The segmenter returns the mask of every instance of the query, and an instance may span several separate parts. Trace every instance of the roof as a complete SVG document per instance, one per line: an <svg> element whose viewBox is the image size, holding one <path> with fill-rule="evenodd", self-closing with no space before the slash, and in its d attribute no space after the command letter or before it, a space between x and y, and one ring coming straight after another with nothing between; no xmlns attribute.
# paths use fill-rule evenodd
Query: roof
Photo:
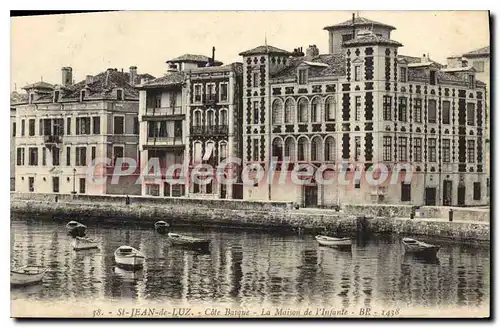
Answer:
<svg viewBox="0 0 500 328"><path fill-rule="evenodd" d="M223 72L234 71L238 74L243 74L243 64L240 62L235 62L233 63L221 66L220 66L201 67L189 69L188 72L196 73L209 72Z"/></svg>
<svg viewBox="0 0 500 328"><path fill-rule="evenodd" d="M423 58L419 57L405 55L398 55L398 60L405 60L408 64L417 63L421 63ZM430 58L430 62L434 63L437 67L441 68L445 66L431 59Z"/></svg>
<svg viewBox="0 0 500 328"><path fill-rule="evenodd" d="M211 57L203 56L205 55L189 54L185 54L178 57L166 61L166 63L177 63L182 62L203 63L207 63L211 61L212 59ZM217 64L222 64L222 62L215 60L216 65Z"/></svg>
<svg viewBox="0 0 500 328"><path fill-rule="evenodd" d="M299 57L291 58L289 62L289 66L280 71L277 72L271 77L276 78L292 78L296 76L297 68L302 64L306 64L310 66L308 76L311 77L334 76L342 76L346 74L345 61L345 56L342 54L322 54L310 59L311 58Z"/></svg>
<svg viewBox="0 0 500 328"><path fill-rule="evenodd" d="M445 68L440 69L444 72L456 72L471 71L475 71L475 69L471 66L467 66L469 67L464 67L446 68Z"/></svg>
<svg viewBox="0 0 500 328"><path fill-rule="evenodd" d="M28 95L25 93L20 93L16 91L15 91L10 94L10 102L11 104L15 104L24 103L28 101Z"/></svg>
<svg viewBox="0 0 500 328"><path fill-rule="evenodd" d="M490 46L486 46L469 52L463 55L463 57L474 57L485 56L489 56L490 54Z"/></svg>
<svg viewBox="0 0 500 328"><path fill-rule="evenodd" d="M138 88L152 88L172 86L176 86L176 85L180 86L184 83L185 79L185 73L181 71L177 71L179 72L172 72L164 76L151 80L147 81Z"/></svg>
<svg viewBox="0 0 500 328"><path fill-rule="evenodd" d="M239 53L240 56L254 55L263 54L270 54L287 55L287 56L294 55L291 52L275 47L267 45L264 45Z"/></svg>
<svg viewBox="0 0 500 328"><path fill-rule="evenodd" d="M343 46L366 45L380 45L378 44L388 45L399 46L397 47L403 46L402 44L394 40L389 39L382 36L379 36L373 33L369 33L371 34L362 35L358 35L355 39L352 39L348 41L343 42Z"/></svg>
<svg viewBox="0 0 500 328"><path fill-rule="evenodd" d="M43 81L39 81L31 84L29 84L23 87L22 89L26 90L33 89L42 89L53 90L54 88L54 86L53 85Z"/></svg>
<svg viewBox="0 0 500 328"><path fill-rule="evenodd" d="M355 17L354 20L354 26L356 27L367 26L374 26L387 28L393 30L397 29L396 28L390 25L389 25L375 21L362 17ZM341 23L330 26L324 27L324 30L331 30L344 28L349 27L353 27L353 20L351 19Z"/></svg>

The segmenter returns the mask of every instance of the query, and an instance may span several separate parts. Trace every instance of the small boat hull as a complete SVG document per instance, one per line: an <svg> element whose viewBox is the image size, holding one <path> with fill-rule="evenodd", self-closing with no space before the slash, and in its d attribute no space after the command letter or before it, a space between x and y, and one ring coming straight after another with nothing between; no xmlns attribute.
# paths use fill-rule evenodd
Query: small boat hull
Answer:
<svg viewBox="0 0 500 328"><path fill-rule="evenodd" d="M73 248L75 251L84 250L94 249L98 248L99 242L98 240L89 239L89 238L76 237L73 241Z"/></svg>
<svg viewBox="0 0 500 328"><path fill-rule="evenodd" d="M344 249L350 249L352 246L352 240L349 238L337 238L325 236L317 236L315 237L319 245L329 247Z"/></svg>
<svg viewBox="0 0 500 328"><path fill-rule="evenodd" d="M11 286L26 286L41 283L46 272L46 270L36 267L25 267L22 268L11 270L10 278L11 282Z"/></svg>
<svg viewBox="0 0 500 328"><path fill-rule="evenodd" d="M71 221L66 225L66 229L67 229L69 235L73 237L84 237L86 232L87 227L84 225L80 223L75 221Z"/></svg>
<svg viewBox="0 0 500 328"><path fill-rule="evenodd" d="M404 238L402 242L406 253L416 255L414 256L432 257L436 256L441 247L440 246L428 244L414 239L408 238Z"/></svg>
<svg viewBox="0 0 500 328"><path fill-rule="evenodd" d="M163 221L157 221L154 226L156 231L161 234L164 234L168 232L170 226L167 222Z"/></svg>
<svg viewBox="0 0 500 328"><path fill-rule="evenodd" d="M208 249L210 245L210 240L198 238L171 233L168 234L170 242L174 245L188 248L199 249Z"/></svg>
<svg viewBox="0 0 500 328"><path fill-rule="evenodd" d="M122 254L121 249L125 246L121 246L115 251L114 256L116 265L121 268L128 270L137 270L142 268L144 264L145 258L143 253L131 247L126 246L127 248L131 248L131 252L128 254Z"/></svg>

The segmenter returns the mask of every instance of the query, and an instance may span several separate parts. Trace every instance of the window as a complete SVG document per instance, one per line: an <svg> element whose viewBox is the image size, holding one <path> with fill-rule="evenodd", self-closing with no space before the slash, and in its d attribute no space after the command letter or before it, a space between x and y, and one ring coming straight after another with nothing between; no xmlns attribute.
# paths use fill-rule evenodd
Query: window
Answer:
<svg viewBox="0 0 500 328"><path fill-rule="evenodd" d="M155 108L161 108L162 106L162 94L155 94L153 100L154 98L154 104L153 104Z"/></svg>
<svg viewBox="0 0 500 328"><path fill-rule="evenodd" d="M422 121L422 99L417 98L415 99L414 108L414 122L419 123L423 122Z"/></svg>
<svg viewBox="0 0 500 328"><path fill-rule="evenodd" d="M228 124L228 111L224 109L220 111L220 125L225 126L229 125Z"/></svg>
<svg viewBox="0 0 500 328"><path fill-rule="evenodd" d="M467 103L467 125L469 125L474 126L475 124L474 120L475 118L474 116L475 112L475 107L474 103Z"/></svg>
<svg viewBox="0 0 500 328"><path fill-rule="evenodd" d="M28 165L33 166L37 166L38 164L38 148L28 148L29 158L29 160Z"/></svg>
<svg viewBox="0 0 500 328"><path fill-rule="evenodd" d="M220 84L220 100L223 101L227 101L228 99L228 85L227 83L224 83Z"/></svg>
<svg viewBox="0 0 500 328"><path fill-rule="evenodd" d="M430 85L435 85L436 83L436 71L432 70L430 72Z"/></svg>
<svg viewBox="0 0 500 328"><path fill-rule="evenodd" d="M355 119L356 121L360 121L361 117L361 96L356 96L355 99Z"/></svg>
<svg viewBox="0 0 500 328"><path fill-rule="evenodd" d="M392 97L390 96L383 96L383 119L387 121L391 121L392 119Z"/></svg>
<svg viewBox="0 0 500 328"><path fill-rule="evenodd" d="M403 182L401 185L401 201L411 201L411 184L408 184Z"/></svg>
<svg viewBox="0 0 500 328"><path fill-rule="evenodd" d="M44 147L42 147L42 166L46 166L47 160L46 151L48 150Z"/></svg>
<svg viewBox="0 0 500 328"><path fill-rule="evenodd" d="M221 161L225 160L227 157L227 144L225 143L221 143L219 152L220 160Z"/></svg>
<svg viewBox="0 0 500 328"><path fill-rule="evenodd" d="M257 138L253 139L253 161L259 161L259 140L260 139Z"/></svg>
<svg viewBox="0 0 500 328"><path fill-rule="evenodd" d="M430 99L428 102L428 123L435 123L437 122L436 117L436 100L434 100Z"/></svg>
<svg viewBox="0 0 500 328"><path fill-rule="evenodd" d="M298 144L298 161L306 161L307 147L307 139L303 137L299 139Z"/></svg>
<svg viewBox="0 0 500 328"><path fill-rule="evenodd" d="M16 135L16 122L13 122L12 125L12 137L15 137Z"/></svg>
<svg viewBox="0 0 500 328"><path fill-rule="evenodd" d="M355 67L354 65L355 81L360 81L361 79L361 66L357 65Z"/></svg>
<svg viewBox="0 0 500 328"><path fill-rule="evenodd" d="M66 166L71 166L71 147L67 146L69 147L66 147Z"/></svg>
<svg viewBox="0 0 500 328"><path fill-rule="evenodd" d="M325 120L328 121L335 121L336 109L336 103L334 97L328 97L325 103Z"/></svg>
<svg viewBox="0 0 500 328"><path fill-rule="evenodd" d="M174 123L174 137L177 138L182 138L182 126L183 122L179 120L176 120Z"/></svg>
<svg viewBox="0 0 500 328"><path fill-rule="evenodd" d="M253 87L258 87L259 85L259 72L253 72L252 76L253 78Z"/></svg>
<svg viewBox="0 0 500 328"><path fill-rule="evenodd" d="M60 93L60 91L54 91L54 96L53 100L54 102L58 102Z"/></svg>
<svg viewBox="0 0 500 328"><path fill-rule="evenodd" d="M100 134L100 117L98 116L94 117L92 117L93 133L94 134Z"/></svg>
<svg viewBox="0 0 500 328"><path fill-rule="evenodd" d="M56 177L52 177L52 188L54 193L58 193L59 191L59 177L55 176Z"/></svg>
<svg viewBox="0 0 500 328"><path fill-rule="evenodd" d="M67 135L71 135L71 118L67 118Z"/></svg>
<svg viewBox="0 0 500 328"><path fill-rule="evenodd" d="M214 111L212 110L208 110L206 113L206 125L210 127L214 125Z"/></svg>
<svg viewBox="0 0 500 328"><path fill-rule="evenodd" d="M383 161L392 161L392 137L388 136L384 136L383 139Z"/></svg>
<svg viewBox="0 0 500 328"><path fill-rule="evenodd" d="M311 143L311 160L314 161L320 161L321 159L321 155L322 151L321 146L321 139L318 137L314 137Z"/></svg>
<svg viewBox="0 0 500 328"><path fill-rule="evenodd" d="M307 100L303 98L301 98L298 103L298 119L299 123L304 123L308 122L307 104Z"/></svg>
<svg viewBox="0 0 500 328"><path fill-rule="evenodd" d="M443 104L442 111L442 123L445 124L450 124L450 101L443 101L442 106Z"/></svg>
<svg viewBox="0 0 500 328"><path fill-rule="evenodd" d="M201 113L199 110L194 112L194 126L201 126Z"/></svg>
<svg viewBox="0 0 500 328"><path fill-rule="evenodd" d="M470 89L474 89L475 85L475 79L474 75L468 75L468 88Z"/></svg>
<svg viewBox="0 0 500 328"><path fill-rule="evenodd" d="M467 140L467 162L470 163L474 163L475 161L475 141L473 140Z"/></svg>
<svg viewBox="0 0 500 328"><path fill-rule="evenodd" d="M335 141L333 137L327 137L325 141L325 150L324 148L325 154L325 161L334 161L335 159Z"/></svg>
<svg viewBox="0 0 500 328"><path fill-rule="evenodd" d="M114 134L124 134L124 117L122 116L114 116L114 125L113 123L114 129Z"/></svg>
<svg viewBox="0 0 500 328"><path fill-rule="evenodd" d="M407 82L407 68L405 67L401 67L400 70L400 82L405 83Z"/></svg>
<svg viewBox="0 0 500 328"><path fill-rule="evenodd" d="M95 161L96 155L96 148L97 147L93 146L91 148L91 161Z"/></svg>
<svg viewBox="0 0 500 328"><path fill-rule="evenodd" d="M86 156L87 148L85 147L76 147L76 161L75 165L78 166L86 166L87 162L86 160Z"/></svg>
<svg viewBox="0 0 500 328"><path fill-rule="evenodd" d="M53 148L52 151L52 164L55 166L59 166L60 164L60 148Z"/></svg>
<svg viewBox="0 0 500 328"><path fill-rule="evenodd" d="M399 144L398 142L399 150L398 159L401 161L407 161L407 137L399 137Z"/></svg>
<svg viewBox="0 0 500 328"><path fill-rule="evenodd" d="M213 84L207 84L207 98L210 102L211 101L215 100L215 85Z"/></svg>
<svg viewBox="0 0 500 328"><path fill-rule="evenodd" d="M273 124L282 124L283 122L283 105L281 101L279 100L275 100L277 101L274 101L272 109L272 120Z"/></svg>
<svg viewBox="0 0 500 328"><path fill-rule="evenodd" d="M117 91L116 89L117 99L119 100L123 100L123 90L119 89Z"/></svg>
<svg viewBox="0 0 500 328"><path fill-rule="evenodd" d="M355 160L357 163L360 159L361 153L361 138L359 137L355 137Z"/></svg>
<svg viewBox="0 0 500 328"><path fill-rule="evenodd" d="M450 139L443 139L442 142L442 149L443 155L442 153L443 162L449 163L450 161L450 148L451 142L450 144Z"/></svg>
<svg viewBox="0 0 500 328"><path fill-rule="evenodd" d="M23 120L25 119L21 120L21 136L24 136L25 134L25 120Z"/></svg>
<svg viewBox="0 0 500 328"><path fill-rule="evenodd" d="M258 124L259 122L259 101L254 101L253 104L253 122L254 124Z"/></svg>
<svg viewBox="0 0 500 328"><path fill-rule="evenodd" d="M319 118L321 117L320 111L321 112L320 106L321 104L319 98L315 97L311 103L311 120L313 123L318 122L319 122Z"/></svg>
<svg viewBox="0 0 500 328"><path fill-rule="evenodd" d="M298 71L298 84L300 84L302 85L307 83L307 70L303 69L302 69Z"/></svg>
<svg viewBox="0 0 500 328"><path fill-rule="evenodd" d="M56 135L60 136L64 135L64 119L54 119L53 122L53 131L54 135Z"/></svg>
<svg viewBox="0 0 500 328"><path fill-rule="evenodd" d="M30 177L28 178L29 188L29 192L34 192L35 188L34 190L34 177Z"/></svg>
<svg viewBox="0 0 500 328"><path fill-rule="evenodd" d="M114 146L113 149L113 164L116 165L116 161L120 158L123 158L124 156L124 147L122 146Z"/></svg>
<svg viewBox="0 0 500 328"><path fill-rule="evenodd" d="M291 99L287 99L285 103L285 111L284 118L285 124L292 123L293 123L294 107L294 101Z"/></svg>
<svg viewBox="0 0 500 328"><path fill-rule="evenodd" d="M20 166L24 165L25 163L25 149L23 148L17 148L17 165Z"/></svg>
<svg viewBox="0 0 500 328"><path fill-rule="evenodd" d="M197 84L194 87L194 101L197 102L201 102L202 98L201 91L201 85Z"/></svg>
<svg viewBox="0 0 500 328"><path fill-rule="evenodd" d="M398 117L400 122L406 122L407 120L407 98L405 97L400 97L399 100L399 106Z"/></svg>
<svg viewBox="0 0 500 328"><path fill-rule="evenodd" d="M139 133L139 121L138 117L134 117L133 124L133 134L134 134L138 135Z"/></svg>
<svg viewBox="0 0 500 328"><path fill-rule="evenodd" d="M82 102L86 96L86 92L85 90L81 90L80 95L80 102Z"/></svg>
<svg viewBox="0 0 500 328"><path fill-rule="evenodd" d="M28 132L29 136L34 136L35 134L35 120L33 119L29 119L28 124L28 130L29 130Z"/></svg>
<svg viewBox="0 0 500 328"><path fill-rule="evenodd" d="M473 67L476 71L477 72L484 72L484 62L480 61L474 61L473 63Z"/></svg>
<svg viewBox="0 0 500 328"><path fill-rule="evenodd" d="M415 138L414 141L414 160L417 162L422 162L422 138Z"/></svg>
<svg viewBox="0 0 500 328"><path fill-rule="evenodd" d="M429 138L428 141L428 153L429 151L428 158L429 162L435 162L437 161L436 156L436 139L434 138Z"/></svg>
<svg viewBox="0 0 500 328"><path fill-rule="evenodd" d="M287 138L285 142L285 152L284 156L287 158L289 158L289 160L293 162L295 159L295 142L293 138Z"/></svg>
<svg viewBox="0 0 500 328"><path fill-rule="evenodd" d="M354 37L353 36L350 32L349 34L346 34L342 35L342 42L345 42L350 40Z"/></svg>
<svg viewBox="0 0 500 328"><path fill-rule="evenodd" d="M480 200L481 198L481 183L479 182L474 182L473 185L473 200Z"/></svg>
<svg viewBox="0 0 500 328"><path fill-rule="evenodd" d="M159 196L160 185L158 184L146 184L146 191L145 191L147 195L154 196Z"/></svg>
<svg viewBox="0 0 500 328"><path fill-rule="evenodd" d="M91 125L90 117L79 117L77 118L76 119L76 134L79 135L89 135L90 133L90 123Z"/></svg>

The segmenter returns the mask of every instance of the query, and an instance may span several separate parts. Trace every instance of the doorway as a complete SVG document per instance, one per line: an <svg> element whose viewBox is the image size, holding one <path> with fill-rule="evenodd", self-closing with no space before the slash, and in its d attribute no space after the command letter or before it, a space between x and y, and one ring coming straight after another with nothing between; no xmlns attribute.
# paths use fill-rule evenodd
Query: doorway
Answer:
<svg viewBox="0 0 500 328"><path fill-rule="evenodd" d="M317 184L312 186L304 186L304 206L317 206L318 204L318 188Z"/></svg>
<svg viewBox="0 0 500 328"><path fill-rule="evenodd" d="M451 206L452 204L452 181L450 180L444 180L443 183L443 206Z"/></svg>
<svg viewBox="0 0 500 328"><path fill-rule="evenodd" d="M457 199L457 205L460 206L464 206L465 204L465 198L466 188L464 184L459 184L458 188Z"/></svg>
<svg viewBox="0 0 500 328"><path fill-rule="evenodd" d="M86 179L84 178L80 178L79 181L79 192L81 193L85 193L86 187Z"/></svg>
<svg viewBox="0 0 500 328"><path fill-rule="evenodd" d="M433 188L427 187L429 188L425 188L425 205L435 206L436 204L436 189L434 186Z"/></svg>

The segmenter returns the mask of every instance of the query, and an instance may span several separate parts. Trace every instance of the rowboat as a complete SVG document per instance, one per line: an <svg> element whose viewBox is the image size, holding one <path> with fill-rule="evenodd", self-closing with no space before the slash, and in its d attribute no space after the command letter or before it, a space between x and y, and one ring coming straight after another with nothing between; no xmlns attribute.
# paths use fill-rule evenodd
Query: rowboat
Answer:
<svg viewBox="0 0 500 328"><path fill-rule="evenodd" d="M324 246L340 248L349 248L352 246L352 242L350 238L338 238L326 236L319 235L315 237L315 238L319 244L319 245Z"/></svg>
<svg viewBox="0 0 500 328"><path fill-rule="evenodd" d="M87 238L77 236L73 241L73 249L76 250L82 250L98 248L99 240Z"/></svg>
<svg viewBox="0 0 500 328"><path fill-rule="evenodd" d="M25 266L23 267L15 268L11 270L10 278L12 286L24 286L34 284L41 282L47 270L45 268L37 266Z"/></svg>
<svg viewBox="0 0 500 328"><path fill-rule="evenodd" d="M423 256L435 256L439 250L441 246L429 244L410 238L403 238L402 242L405 250L405 252Z"/></svg>
<svg viewBox="0 0 500 328"><path fill-rule="evenodd" d="M66 227L68 231L68 234L74 237L84 237L87 227L84 225L76 221L71 221L67 223Z"/></svg>
<svg viewBox="0 0 500 328"><path fill-rule="evenodd" d="M174 245L200 249L204 249L208 248L210 244L210 240L181 235L176 233L168 233L168 235L170 242Z"/></svg>
<svg viewBox="0 0 500 328"><path fill-rule="evenodd" d="M143 253L133 247L124 245L117 248L114 253L115 263L119 266L126 268L137 269L142 267L144 263L145 257Z"/></svg>
<svg viewBox="0 0 500 328"><path fill-rule="evenodd" d="M167 222L161 220L156 222L155 222L154 226L156 231L159 233L163 234L168 230L170 226Z"/></svg>

